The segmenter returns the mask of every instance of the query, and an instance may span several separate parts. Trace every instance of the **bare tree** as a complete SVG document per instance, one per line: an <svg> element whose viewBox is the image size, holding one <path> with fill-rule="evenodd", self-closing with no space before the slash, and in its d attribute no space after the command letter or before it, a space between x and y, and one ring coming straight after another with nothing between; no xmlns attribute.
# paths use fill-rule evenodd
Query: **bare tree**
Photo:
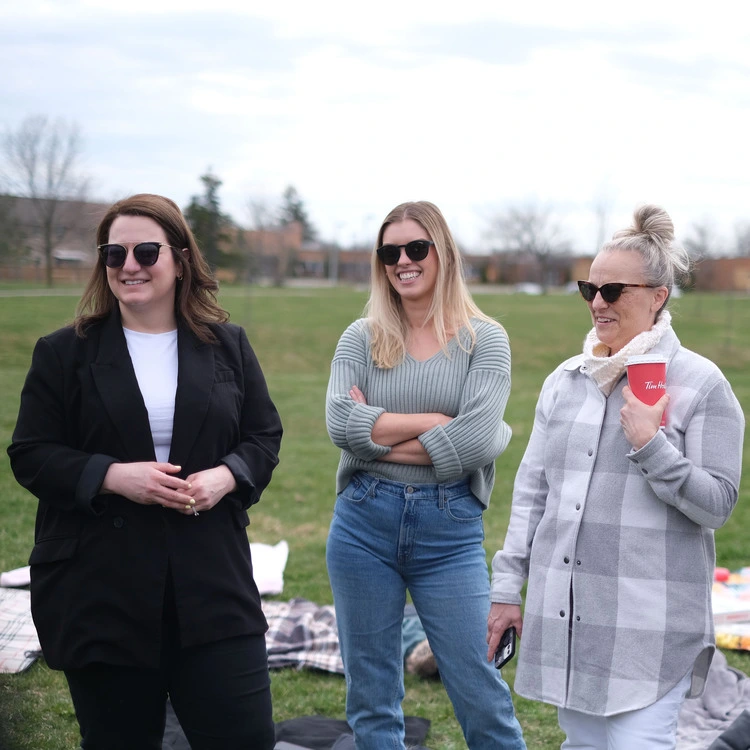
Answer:
<svg viewBox="0 0 750 750"><path fill-rule="evenodd" d="M78 204L79 210L88 188L88 179L78 173L81 154L81 139L78 125L59 119L52 122L44 116L37 115L25 118L18 128L6 133L2 142L3 163L2 176L9 193L30 199L38 225L46 264L46 282L49 287L53 285L52 269L53 265L52 253L55 246L64 237L71 219L64 211L71 201Z"/></svg>
<svg viewBox="0 0 750 750"><path fill-rule="evenodd" d="M736 225L735 230L736 246L735 250L737 255L742 257L746 257L750 256L750 222L741 222Z"/></svg>
<svg viewBox="0 0 750 750"><path fill-rule="evenodd" d="M258 230L268 229L274 225L274 217L278 210L270 205L269 201L265 198L254 198L249 200L247 206L251 221L252 228Z"/></svg>
<svg viewBox="0 0 750 750"><path fill-rule="evenodd" d="M596 235L595 246L592 251L594 255L598 254L602 247L609 238L610 234L608 229L612 207L614 201L613 192L608 180L601 182L598 188L593 201L592 206L596 224Z"/></svg>
<svg viewBox="0 0 750 750"><path fill-rule="evenodd" d="M719 254L720 245L714 224L707 218L700 222L694 222L690 227L690 233L684 241L685 247L694 261L699 261Z"/></svg>
<svg viewBox="0 0 750 750"><path fill-rule="evenodd" d="M27 239L15 210L16 197L0 194L0 263L16 264L28 254L28 246Z"/></svg>
<svg viewBox="0 0 750 750"><path fill-rule="evenodd" d="M253 233L247 248L246 281L253 281L265 272L268 261L267 256L271 249L268 242L268 233L275 227L275 217L277 210L266 197L256 197L250 199L247 204L247 209L250 219L250 223ZM278 273L278 269L274 267L273 272L275 278ZM277 263L281 262L277 259Z"/></svg>
<svg viewBox="0 0 750 750"><path fill-rule="evenodd" d="M546 292L551 280L551 272L554 256L570 252L570 243L565 235L559 222L554 219L551 208L530 204L526 206L511 206L491 220L489 233L499 244L502 252L531 256L539 264L541 288Z"/></svg>

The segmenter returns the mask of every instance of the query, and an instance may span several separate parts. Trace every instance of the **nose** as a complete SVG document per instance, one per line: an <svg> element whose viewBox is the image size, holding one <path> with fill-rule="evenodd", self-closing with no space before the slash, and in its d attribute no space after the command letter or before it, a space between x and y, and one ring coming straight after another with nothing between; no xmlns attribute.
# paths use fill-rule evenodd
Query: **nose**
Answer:
<svg viewBox="0 0 750 750"><path fill-rule="evenodd" d="M128 250L124 264L122 270L129 273L136 273L141 269L141 265L137 261L134 253L132 245Z"/></svg>
<svg viewBox="0 0 750 750"><path fill-rule="evenodd" d="M406 252L406 248L401 246L400 251L399 259L396 265L407 265L411 263L411 261L408 256Z"/></svg>
<svg viewBox="0 0 750 750"><path fill-rule="evenodd" d="M603 298L600 291L597 291L596 295L590 304L593 309L601 309L605 308L609 305Z"/></svg>

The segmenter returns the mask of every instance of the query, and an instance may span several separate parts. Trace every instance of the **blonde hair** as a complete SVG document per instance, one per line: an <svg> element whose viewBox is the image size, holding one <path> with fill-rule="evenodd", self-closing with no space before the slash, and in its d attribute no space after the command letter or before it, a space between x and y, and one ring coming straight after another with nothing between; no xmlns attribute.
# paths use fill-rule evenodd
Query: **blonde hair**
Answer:
<svg viewBox="0 0 750 750"><path fill-rule="evenodd" d="M183 321L204 343L214 343L217 339L208 326L212 323L223 323L229 319L229 314L219 306L216 297L218 286L186 220L179 208L172 200L156 194L137 194L117 202L111 206L97 228L96 237L97 247L108 242L110 229L115 219L120 215L142 216L152 219L162 227L171 246L179 250L173 250L173 256L180 269L180 275L175 296L175 313L178 321ZM76 316L73 325L78 335L84 338L86 329L89 325L106 317L116 308L117 301L108 284L104 259L99 256L76 310ZM188 249L187 253L178 252L184 248Z"/></svg>
<svg viewBox="0 0 750 750"><path fill-rule="evenodd" d="M611 240L603 245L601 252L636 251L642 256L645 282L654 287L665 286L668 290L667 298L655 317L666 307L674 284L689 277L691 262L688 252L675 239L674 225L671 218L665 210L659 206L651 204L645 204L635 208L632 226L616 231Z"/></svg>
<svg viewBox="0 0 750 750"><path fill-rule="evenodd" d="M473 300L465 283L461 255L444 218L437 206L425 201L401 203L388 213L379 230L371 259L371 291L365 310L371 336L371 355L376 366L385 369L393 368L402 362L406 353L407 325L400 296L393 288L376 253L377 248L382 245L385 230L389 225L410 219L422 226L434 244L438 261L436 284L424 324L432 322L439 342L444 352L448 353L447 345L451 336L465 328L468 337L458 337L460 346L470 352L476 343L476 334L471 323L471 318L477 318L503 328L498 322L481 312Z"/></svg>

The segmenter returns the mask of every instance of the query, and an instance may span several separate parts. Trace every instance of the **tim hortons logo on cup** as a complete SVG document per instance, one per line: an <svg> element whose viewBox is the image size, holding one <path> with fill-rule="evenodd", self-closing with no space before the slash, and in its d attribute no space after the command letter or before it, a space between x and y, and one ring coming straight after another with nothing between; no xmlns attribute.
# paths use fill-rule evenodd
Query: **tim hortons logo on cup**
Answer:
<svg viewBox="0 0 750 750"><path fill-rule="evenodd" d="M650 405L657 403L666 390L666 360L660 360L654 357L647 356L639 357L630 357L627 363L627 369L628 381L634 395L640 400ZM662 428L666 423L666 413L663 413L661 423Z"/></svg>

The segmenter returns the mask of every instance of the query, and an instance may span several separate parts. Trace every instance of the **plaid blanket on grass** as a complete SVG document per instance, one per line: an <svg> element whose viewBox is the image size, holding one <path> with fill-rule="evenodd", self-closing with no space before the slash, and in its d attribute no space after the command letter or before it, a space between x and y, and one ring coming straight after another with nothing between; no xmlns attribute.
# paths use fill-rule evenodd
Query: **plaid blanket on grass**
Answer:
<svg viewBox="0 0 750 750"><path fill-rule="evenodd" d="M330 605L320 606L306 599L297 598L282 602L262 600L262 607L270 628L266 634L269 668L293 667L297 669L310 668L341 674L345 672L340 652L334 608Z"/></svg>
<svg viewBox="0 0 750 750"><path fill-rule="evenodd" d="M270 626L266 636L270 668L293 667L297 669L310 668L340 674L344 672L340 651L334 610L332 606L321 606L304 599L294 599L284 602L268 601L264 599L261 605ZM28 590L0 587L0 673L16 673L24 671L41 655L41 649L30 611L30 594Z"/></svg>
<svg viewBox="0 0 750 750"><path fill-rule="evenodd" d="M34 624L32 620L30 608L30 591L21 589L0 588L0 673L18 673L27 669L41 654L41 649Z"/></svg>

